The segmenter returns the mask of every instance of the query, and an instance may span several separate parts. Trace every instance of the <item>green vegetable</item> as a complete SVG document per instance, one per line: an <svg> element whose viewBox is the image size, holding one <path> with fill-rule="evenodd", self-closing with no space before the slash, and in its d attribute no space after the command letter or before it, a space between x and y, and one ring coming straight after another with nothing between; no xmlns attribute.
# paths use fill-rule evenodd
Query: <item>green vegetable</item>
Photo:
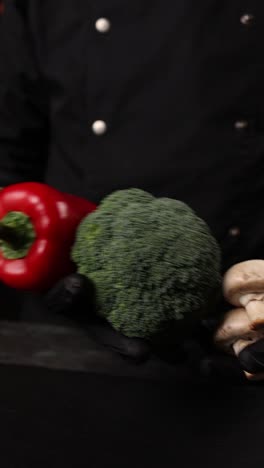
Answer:
<svg viewBox="0 0 264 468"><path fill-rule="evenodd" d="M129 337L138 337L150 339L173 322L200 316L207 311L209 302L216 297L221 285L220 266L220 251L217 243L206 223L196 215L192 209L183 202L167 198L157 198L139 189L132 189L115 191L104 199L96 210L83 219L77 231L76 240L72 250L72 259L76 263L79 273L87 276L95 283L96 289L97 312L108 320L114 328Z"/></svg>

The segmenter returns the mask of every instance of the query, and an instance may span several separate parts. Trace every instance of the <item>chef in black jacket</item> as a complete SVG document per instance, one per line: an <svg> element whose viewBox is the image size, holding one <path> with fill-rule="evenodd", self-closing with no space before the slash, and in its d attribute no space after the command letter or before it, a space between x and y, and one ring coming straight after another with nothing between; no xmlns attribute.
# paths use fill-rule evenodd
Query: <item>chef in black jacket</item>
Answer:
<svg viewBox="0 0 264 468"><path fill-rule="evenodd" d="M220 244L223 255L223 274L234 262L263 257L264 247L263 201L264 189L264 100L263 21L264 7L260 1L222 1L168 0L165 5L159 0L108 1L104 0L6 0L0 26L0 186L31 180L44 181L60 190L79 195L97 203L107 194L118 189L138 187L160 196L166 196L182 200L190 205L209 225Z"/></svg>

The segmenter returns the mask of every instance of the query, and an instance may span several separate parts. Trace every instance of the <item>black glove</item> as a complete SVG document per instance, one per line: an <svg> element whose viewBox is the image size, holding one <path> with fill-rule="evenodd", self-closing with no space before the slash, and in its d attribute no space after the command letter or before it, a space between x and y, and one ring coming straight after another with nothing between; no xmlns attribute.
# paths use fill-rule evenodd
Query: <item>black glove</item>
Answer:
<svg viewBox="0 0 264 468"><path fill-rule="evenodd" d="M48 308L49 312L66 318L76 325L80 325L82 328L86 327L89 335L102 345L125 358L139 363L145 361L148 357L150 353L150 347L144 340L136 338L129 338L116 331L104 320L96 316L95 311L95 288L92 282L83 275L75 273L60 280L44 297L45 306Z"/></svg>
<svg viewBox="0 0 264 468"><path fill-rule="evenodd" d="M264 373L264 339L262 339L245 348L240 353L238 357L241 365L244 370L251 374L257 374Z"/></svg>
<svg viewBox="0 0 264 468"><path fill-rule="evenodd" d="M253 374L264 374L264 338L243 349L237 357L233 355L229 355L217 350L213 342L213 336L221 320L217 319L209 319L200 323L192 339L184 342L184 347L189 364L202 376L211 379L226 379L229 381L244 382L248 381L245 376L244 371Z"/></svg>
<svg viewBox="0 0 264 468"><path fill-rule="evenodd" d="M224 379L228 381L245 381L244 369L251 373L264 372L264 340L250 346L241 352L239 358L224 353L217 350L213 342L213 335L220 322L219 318L213 318L199 322L192 330L188 337L186 335L180 342L176 339L174 344L169 344L164 341L158 345L151 345L143 339L129 338L116 331L104 320L96 316L95 309L95 288L92 282L84 276L76 273L61 279L44 297L45 305L51 313L67 318L75 325L86 327L90 335L98 342L112 351L117 353L123 357L138 363L146 361L151 354L173 365L185 361L197 376L211 380Z"/></svg>
<svg viewBox="0 0 264 468"><path fill-rule="evenodd" d="M230 355L218 350L214 345L213 338L215 332L220 322L220 319L208 319L200 322L195 329L192 337L184 341L183 346L187 362L198 376L211 381L221 381L243 383L247 382L241 363L236 356Z"/></svg>

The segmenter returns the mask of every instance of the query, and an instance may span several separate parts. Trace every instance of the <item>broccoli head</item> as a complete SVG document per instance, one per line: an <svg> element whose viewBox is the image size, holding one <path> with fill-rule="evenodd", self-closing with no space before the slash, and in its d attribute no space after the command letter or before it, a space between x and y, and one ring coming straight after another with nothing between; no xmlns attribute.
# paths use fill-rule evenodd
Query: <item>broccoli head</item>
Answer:
<svg viewBox="0 0 264 468"><path fill-rule="evenodd" d="M221 284L220 267L220 249L207 224L195 214L193 210L183 202L168 198L156 198L143 190L131 188L126 190L119 190L106 197L95 211L83 219L78 228L72 252L72 258L77 266L78 272L90 278L96 286L97 301L97 312L107 320L117 330L129 337L139 337L149 339L163 330L172 321L181 321L185 318L198 317L205 312L209 301L216 296Z"/></svg>

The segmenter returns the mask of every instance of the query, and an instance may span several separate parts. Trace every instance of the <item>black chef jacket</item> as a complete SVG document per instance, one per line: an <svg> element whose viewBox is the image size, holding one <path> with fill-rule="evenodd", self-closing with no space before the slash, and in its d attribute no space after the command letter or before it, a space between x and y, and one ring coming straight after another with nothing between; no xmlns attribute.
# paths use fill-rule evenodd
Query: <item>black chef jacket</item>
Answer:
<svg viewBox="0 0 264 468"><path fill-rule="evenodd" d="M264 256L263 196L264 192L264 91L263 26L264 4L256 0L209 0L168 0L164 3L160 0L6 0L0 26L0 186L24 180L41 180L57 188L98 202L107 194L116 189L139 187L159 196L175 197L187 203L208 223L221 246L223 255L223 272L235 262Z"/></svg>
<svg viewBox="0 0 264 468"><path fill-rule="evenodd" d="M96 202L114 189L140 187L158 196L171 196L187 202L209 225L220 243L223 254L223 271L234 262L263 255L264 242L263 199L264 142L263 85L264 80L263 27L264 3L258 0L31 0L7 0L0 25L0 186L24 180L42 180L62 190L86 197ZM263 394L245 386L241 390L190 386L181 378L161 388L153 383L95 375L91 365L91 373L83 375L35 372L31 369L1 369L1 401L7 451L3 452L4 465L9 466L19 457L19 466L58 466L60 459L65 466L101 466L162 467L232 467L240 465L245 468L261 466L263 459L260 439L263 433ZM106 365L111 369L111 354Z"/></svg>

